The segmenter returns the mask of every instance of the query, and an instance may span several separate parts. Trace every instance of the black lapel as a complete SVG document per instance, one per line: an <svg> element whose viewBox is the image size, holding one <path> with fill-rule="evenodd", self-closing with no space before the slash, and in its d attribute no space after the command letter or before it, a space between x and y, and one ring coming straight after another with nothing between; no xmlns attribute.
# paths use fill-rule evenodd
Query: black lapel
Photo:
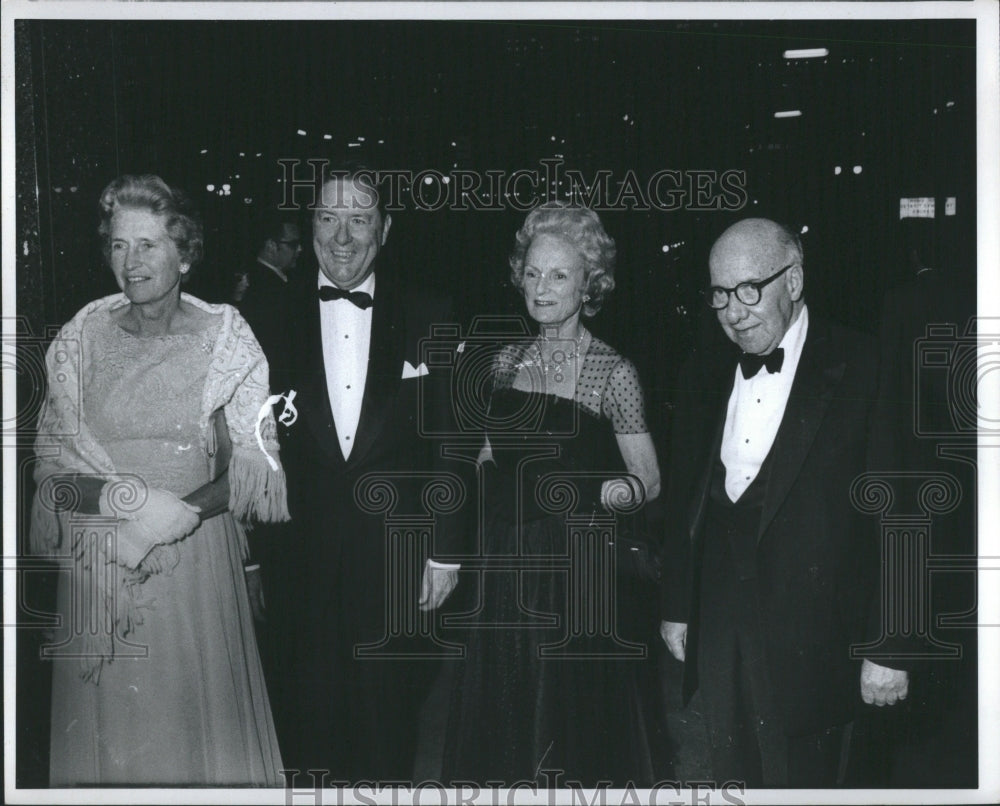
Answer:
<svg viewBox="0 0 1000 806"><path fill-rule="evenodd" d="M359 423L355 438L355 444L347 462L352 465L363 460L383 428L401 381L405 349L406 313L398 288L388 271L377 275L375 290L369 350L368 370Z"/></svg>
<svg viewBox="0 0 1000 806"><path fill-rule="evenodd" d="M828 408L835 389L843 376L846 363L839 351L834 350L830 330L821 320L811 320L805 342L784 414L771 451L775 457L765 496L758 534L759 540L789 492L798 475Z"/></svg>

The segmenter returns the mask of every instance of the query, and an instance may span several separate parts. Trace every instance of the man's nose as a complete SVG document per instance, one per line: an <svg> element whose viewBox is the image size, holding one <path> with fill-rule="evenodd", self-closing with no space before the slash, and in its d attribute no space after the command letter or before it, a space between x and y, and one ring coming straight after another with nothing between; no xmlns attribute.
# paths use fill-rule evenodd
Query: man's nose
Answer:
<svg viewBox="0 0 1000 806"><path fill-rule="evenodd" d="M746 318L747 314L747 306L738 299L734 293L730 297L729 302L725 310L725 315L727 323L731 324L735 324Z"/></svg>
<svg viewBox="0 0 1000 806"><path fill-rule="evenodd" d="M350 242L351 236L349 225L340 221L337 225L334 235L335 241L339 244L344 245Z"/></svg>

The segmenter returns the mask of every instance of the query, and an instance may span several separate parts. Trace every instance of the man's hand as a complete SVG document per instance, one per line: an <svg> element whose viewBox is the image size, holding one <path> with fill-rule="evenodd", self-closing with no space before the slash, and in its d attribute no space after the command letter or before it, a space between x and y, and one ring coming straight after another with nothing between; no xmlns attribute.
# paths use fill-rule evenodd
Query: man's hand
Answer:
<svg viewBox="0 0 1000 806"><path fill-rule="evenodd" d="M860 680L862 697L865 703L881 707L885 705L893 705L898 701L906 699L908 691L908 675L906 671L893 669L879 665L865 659L862 666Z"/></svg>
<svg viewBox="0 0 1000 806"><path fill-rule="evenodd" d="M259 566L245 570L245 576L249 600L253 616L256 621L261 622L265 621L265 603L261 577L261 572Z"/></svg>
<svg viewBox="0 0 1000 806"><path fill-rule="evenodd" d="M679 661L685 661L685 656L687 629L687 624L667 621L661 621L660 628L660 634L667 647L673 656Z"/></svg>
<svg viewBox="0 0 1000 806"><path fill-rule="evenodd" d="M433 610L441 606L456 586L458 579L458 568L444 568L433 565L428 561L425 565L422 582L419 604L419 609L423 611Z"/></svg>

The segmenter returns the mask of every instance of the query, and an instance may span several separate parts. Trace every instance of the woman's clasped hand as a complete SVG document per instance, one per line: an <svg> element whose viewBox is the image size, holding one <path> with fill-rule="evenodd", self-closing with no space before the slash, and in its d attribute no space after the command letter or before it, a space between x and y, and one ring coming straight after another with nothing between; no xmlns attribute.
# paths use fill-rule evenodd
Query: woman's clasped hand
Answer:
<svg viewBox="0 0 1000 806"><path fill-rule="evenodd" d="M190 535L200 524L200 508L185 502L169 491L156 488L147 488L142 492L143 502L135 511L117 511L110 494L117 482L110 482L102 488L99 504L100 514L117 518L114 552L114 560L119 564L133 569L139 566L156 545L173 543Z"/></svg>

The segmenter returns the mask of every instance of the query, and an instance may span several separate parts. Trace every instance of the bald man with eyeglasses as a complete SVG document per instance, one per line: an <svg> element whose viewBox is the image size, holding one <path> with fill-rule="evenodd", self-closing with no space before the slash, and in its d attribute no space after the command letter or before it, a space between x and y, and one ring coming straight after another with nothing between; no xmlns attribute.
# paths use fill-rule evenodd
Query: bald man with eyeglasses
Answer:
<svg viewBox="0 0 1000 806"><path fill-rule="evenodd" d="M865 470L877 385L877 350L866 336L811 317L805 301L804 255L799 238L785 226L766 219L745 219L728 228L713 245L709 259L711 285L705 297L729 342L727 350L701 355L681 375L672 432L670 485L666 511L674 513L665 544L668 574L664 582L661 634L673 657L685 662L685 697L698 690L709 731L713 777L719 782L739 779L751 787L826 787L845 782L853 718L865 704L891 705L907 697L907 673L853 657L851 648L878 636L878 610L875 599L879 570L878 525L851 506L851 482Z"/></svg>

